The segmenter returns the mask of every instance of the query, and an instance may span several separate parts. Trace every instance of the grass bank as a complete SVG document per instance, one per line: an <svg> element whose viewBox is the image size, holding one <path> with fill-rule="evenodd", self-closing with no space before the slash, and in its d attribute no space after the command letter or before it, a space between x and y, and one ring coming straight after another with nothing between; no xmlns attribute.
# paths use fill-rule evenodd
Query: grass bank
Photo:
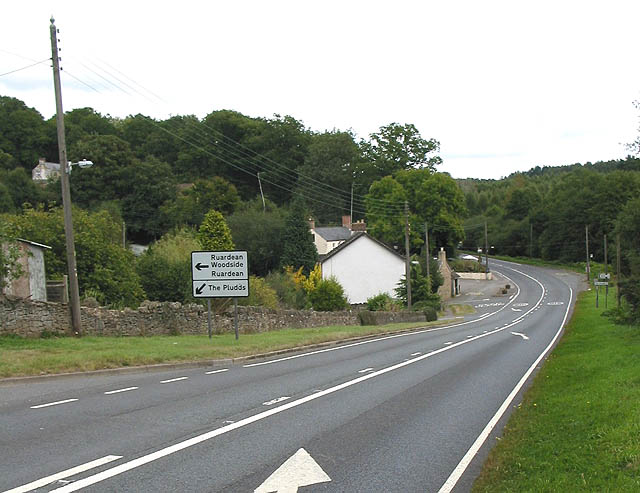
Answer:
<svg viewBox="0 0 640 493"><path fill-rule="evenodd" d="M375 326L338 326L298 329L288 329L256 334L244 334L236 341L233 334L214 335L210 341L206 335L188 336L118 337L100 337L29 339L14 337L0 337L0 377L37 375L167 363L234 358L332 341L341 340L415 328L443 324L437 322L404 323Z"/></svg>
<svg viewBox="0 0 640 493"><path fill-rule="evenodd" d="M602 316L602 305L595 309L595 291L587 291L580 294L574 315L562 340L538 374L534 383L509 421L503 436L491 452L480 476L474 485L473 492L554 492L560 491L640 492L640 327L615 326Z"/></svg>

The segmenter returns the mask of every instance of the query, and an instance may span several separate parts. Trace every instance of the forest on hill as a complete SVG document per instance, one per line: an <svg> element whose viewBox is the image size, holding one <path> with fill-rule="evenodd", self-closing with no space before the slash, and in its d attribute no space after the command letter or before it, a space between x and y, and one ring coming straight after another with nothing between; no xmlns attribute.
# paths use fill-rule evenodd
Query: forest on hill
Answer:
<svg viewBox="0 0 640 493"><path fill-rule="evenodd" d="M251 274L264 277L289 265L310 272L313 264L308 259L284 258L291 213L314 219L317 225L340 225L342 216L352 214L352 220L366 220L368 233L403 252L405 213L410 223L410 253L424 259L425 227L429 233L431 254L442 246L452 255L460 248L474 250L484 247L486 226L490 253L573 262L586 261L586 238L595 261L604 262L605 234L610 265L617 237L621 243L623 270L628 280L624 294L633 309L640 302L639 283L632 280L640 275L640 159L632 156L620 160L555 167L536 167L500 180L455 179L435 169L441 162L438 140L423 138L412 124L390 123L361 141L348 131L313 132L293 117L252 118L230 110L213 111L201 119L189 115L157 120L139 114L120 119L102 115L87 107L65 113L67 149L70 161L89 159L97 164L89 170L74 168L70 184L80 230L78 250L97 251L96 241L122 248L123 229L128 241L163 245L165 260L196 246L193 231L201 226L208 211L218 211L228 226L235 248L251 251ZM58 157L55 119L45 120L38 112L15 98L0 97L0 212L9 231L55 247L48 265L54 275L64 272L65 262L61 237L60 184L56 179L43 186L34 184L30 174L40 158L57 163ZM117 296L121 286L137 284L119 271L136 272L135 261L114 250L110 261L122 267L95 272L95 256L85 254L87 275L81 281L81 288L113 303L114 298L133 306L151 287L128 287L133 296L124 301ZM175 289L158 297L187 299Z"/></svg>

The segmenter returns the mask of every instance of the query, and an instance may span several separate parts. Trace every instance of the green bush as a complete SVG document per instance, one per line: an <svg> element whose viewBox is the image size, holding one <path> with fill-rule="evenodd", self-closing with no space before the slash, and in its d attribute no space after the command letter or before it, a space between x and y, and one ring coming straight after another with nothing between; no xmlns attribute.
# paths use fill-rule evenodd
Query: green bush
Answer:
<svg viewBox="0 0 640 493"><path fill-rule="evenodd" d="M372 297L367 300L367 309L370 311L397 311L400 307L398 303L387 293L381 293L377 295Z"/></svg>
<svg viewBox="0 0 640 493"><path fill-rule="evenodd" d="M168 233L150 247L138 260L136 267L149 300L166 301L193 302L191 274L191 252L201 249L193 230L186 228Z"/></svg>
<svg viewBox="0 0 640 493"><path fill-rule="evenodd" d="M303 288L297 285L289 274L285 272L270 272L265 279L266 283L275 291L281 308L288 309L302 309L307 308L308 300L307 295Z"/></svg>
<svg viewBox="0 0 640 493"><path fill-rule="evenodd" d="M315 289L309 293L309 299L314 310L319 311L337 311L345 309L349 306L342 287L334 277L328 279L324 279L318 282Z"/></svg>
<svg viewBox="0 0 640 493"><path fill-rule="evenodd" d="M278 299L276 291L262 278L254 276L250 276L249 283L249 296L245 298L238 298L238 304L245 306L259 306L274 309L278 309Z"/></svg>

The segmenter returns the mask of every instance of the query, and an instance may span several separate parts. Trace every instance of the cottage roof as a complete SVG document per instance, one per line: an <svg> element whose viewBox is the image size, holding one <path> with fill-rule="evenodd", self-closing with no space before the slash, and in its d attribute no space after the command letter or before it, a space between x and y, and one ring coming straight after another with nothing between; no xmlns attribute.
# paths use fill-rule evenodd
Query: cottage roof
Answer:
<svg viewBox="0 0 640 493"><path fill-rule="evenodd" d="M359 232L353 234L350 238L342 243L337 247L327 254L320 259L320 263L324 263L328 259L335 255L349 246L362 237L366 237L378 244L390 252L394 255L404 260L404 257L394 250L382 242L376 239L365 232Z"/></svg>
<svg viewBox="0 0 640 493"><path fill-rule="evenodd" d="M56 171L60 172L60 165L59 163L47 162L39 162L38 166L39 165L41 165L45 168L49 170Z"/></svg>
<svg viewBox="0 0 640 493"><path fill-rule="evenodd" d="M327 241L333 241L348 240L351 236L351 229L344 227L319 227L314 229L314 232L319 235Z"/></svg>

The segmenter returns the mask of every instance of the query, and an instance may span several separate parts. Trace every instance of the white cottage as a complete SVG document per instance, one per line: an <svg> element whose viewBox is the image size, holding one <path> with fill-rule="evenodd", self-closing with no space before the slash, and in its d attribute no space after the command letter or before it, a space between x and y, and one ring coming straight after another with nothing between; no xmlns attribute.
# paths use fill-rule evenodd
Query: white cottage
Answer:
<svg viewBox="0 0 640 493"><path fill-rule="evenodd" d="M401 255L381 242L363 232L355 233L347 240L343 242L320 260L323 280L334 276L342 286L350 304L366 303L367 299L384 292L395 298L395 289L405 272L405 260Z"/></svg>

